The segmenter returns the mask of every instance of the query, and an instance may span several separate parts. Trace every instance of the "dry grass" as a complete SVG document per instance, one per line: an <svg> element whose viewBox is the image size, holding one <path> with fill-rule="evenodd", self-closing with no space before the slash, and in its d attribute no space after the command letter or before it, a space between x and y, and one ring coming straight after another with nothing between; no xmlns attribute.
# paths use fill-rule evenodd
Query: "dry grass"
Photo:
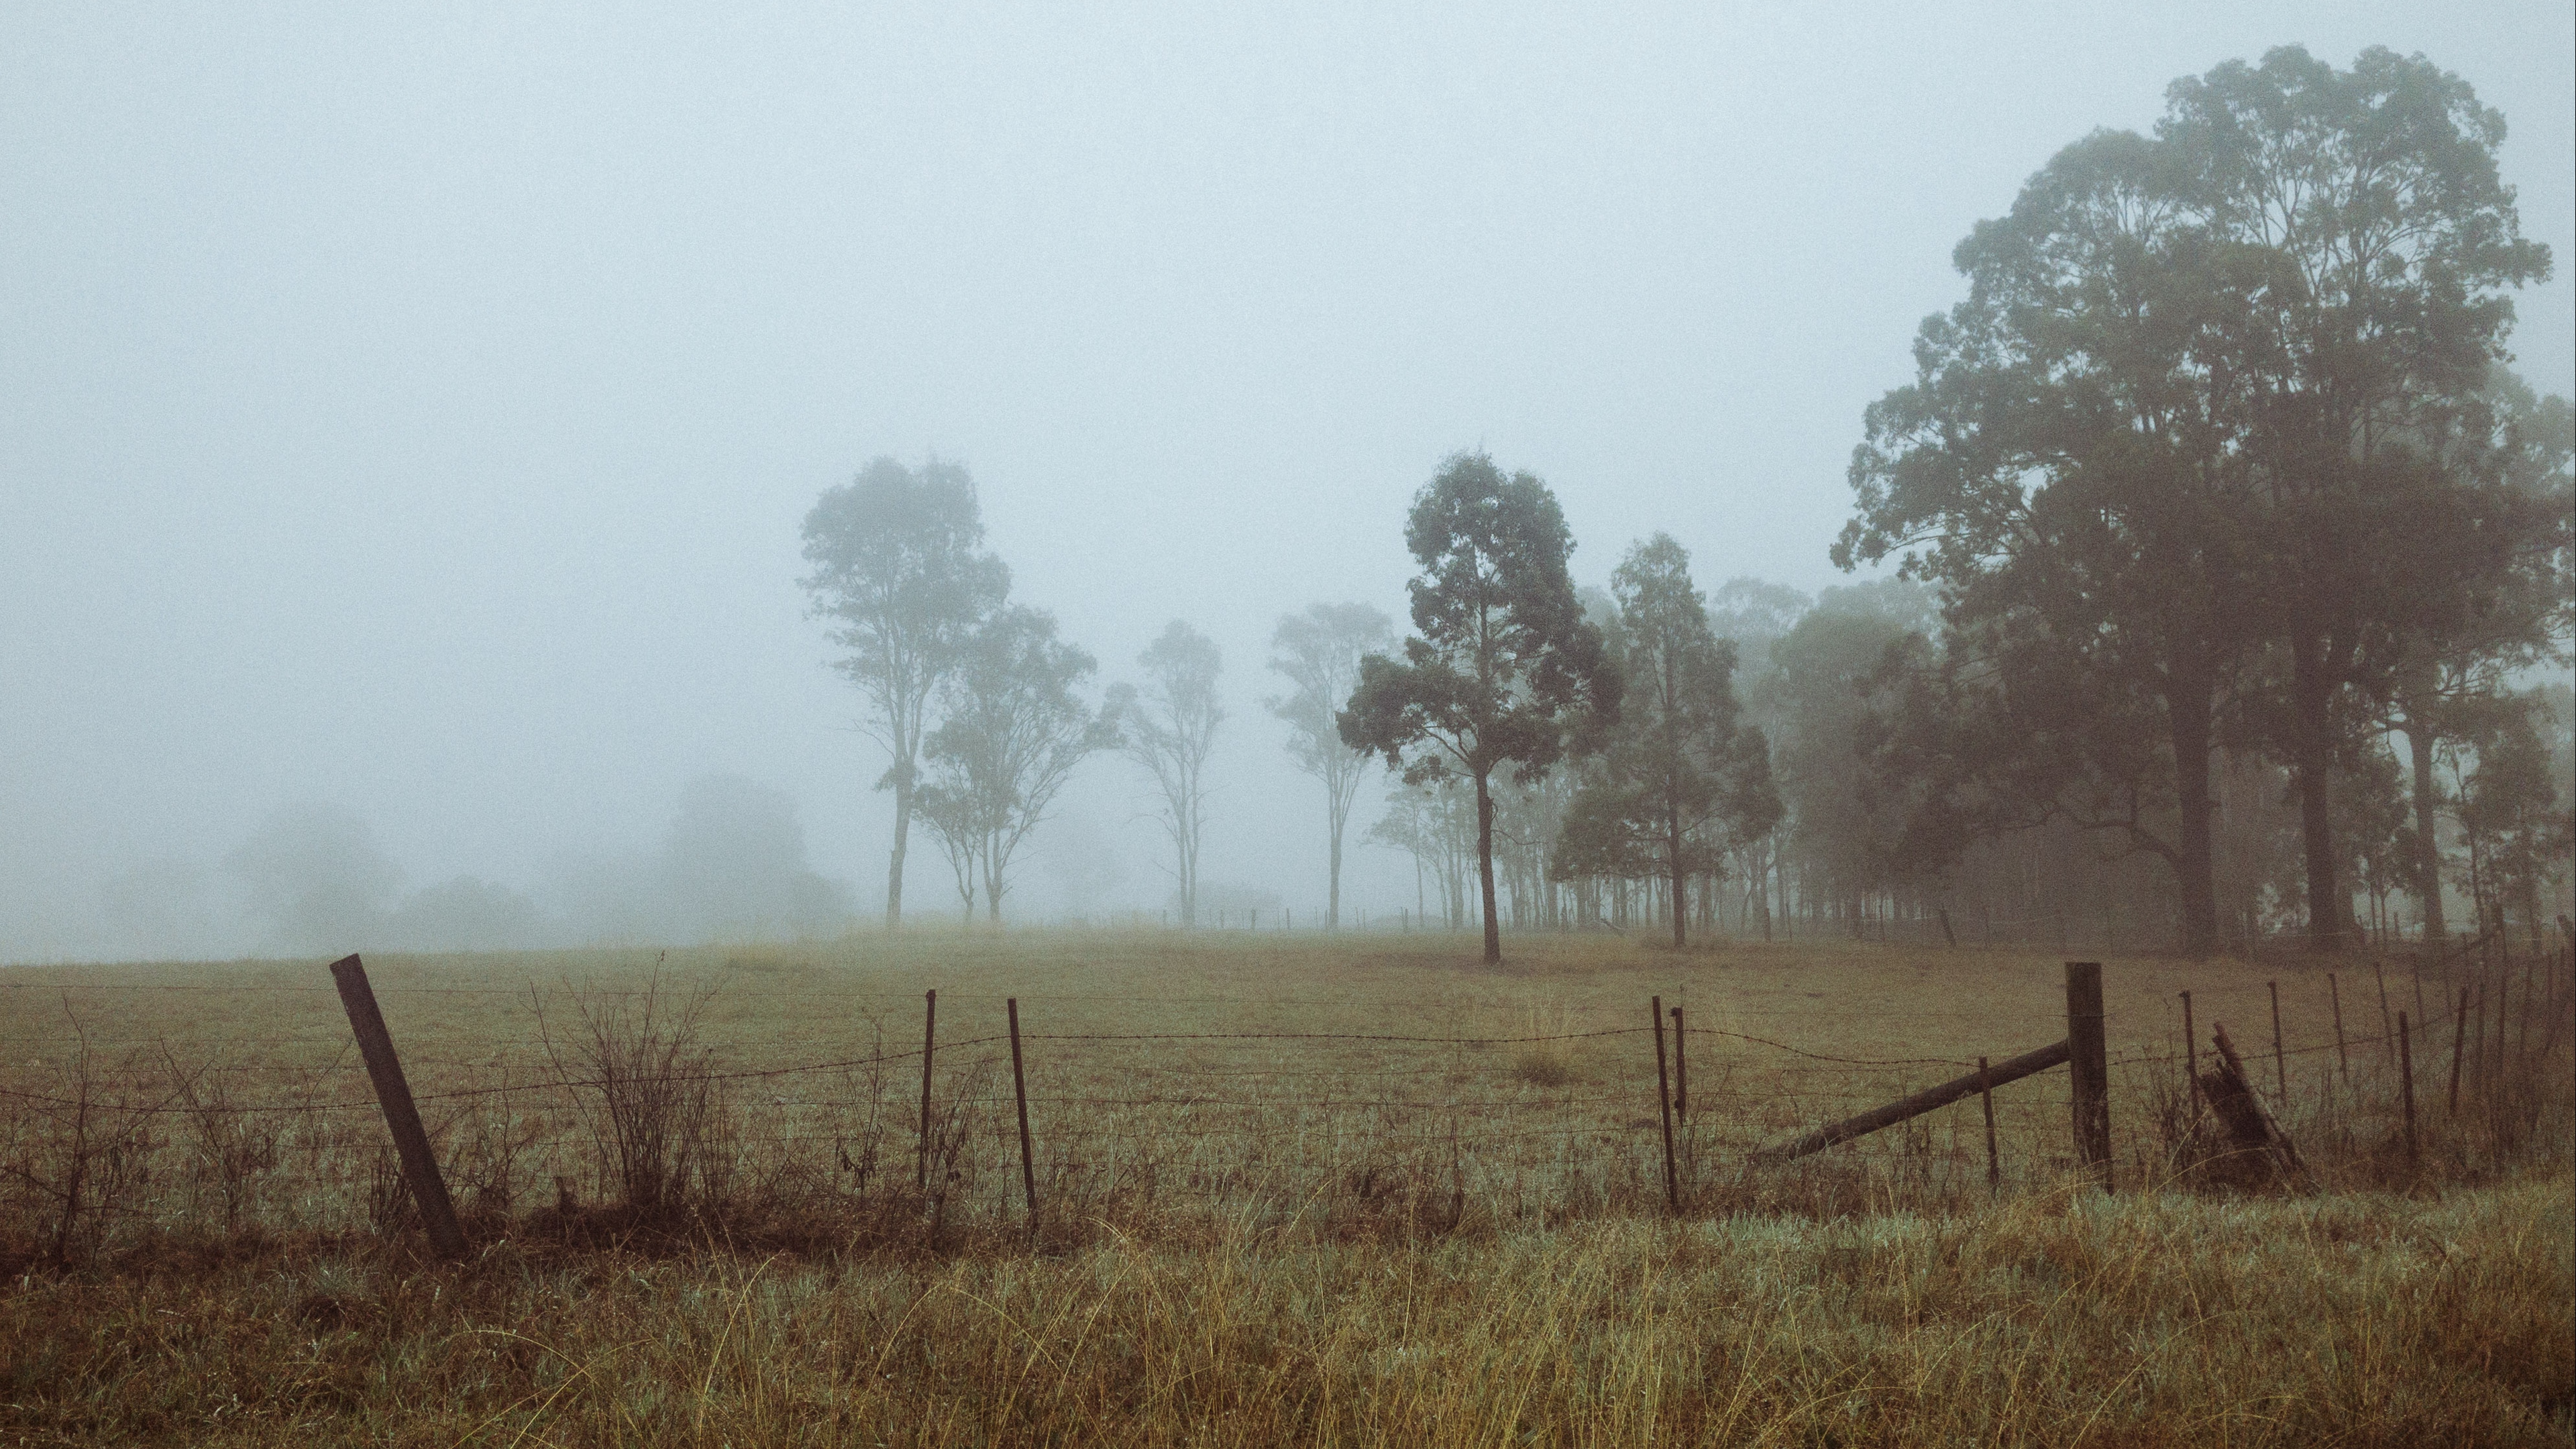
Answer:
<svg viewBox="0 0 2576 1449"><path fill-rule="evenodd" d="M2376 1043L2336 1055L2322 976L2303 966L2114 959L2105 970L2114 1061L2178 1051L2177 989L2231 1030L2270 1084L2268 979L2280 979L2293 1055L2289 1111L2319 1191L2304 1198L2224 1190L2173 1063L2114 1069L2121 1194L2069 1187L2063 1072L2000 1090L2006 1184L1990 1193L1976 1100L1787 1168L1746 1169L1751 1144L1951 1074L1938 1060L2010 1055L2063 1033L2061 968L2035 955L1789 946L1683 954L1592 938L1521 940L1503 972L1481 970L1453 938L921 934L793 948L372 961L369 965L478 1249L465 1267L424 1266L371 1111L241 1112L365 1098L319 964L15 971L0 1043L0 1108L0 1241L17 1262L0 1303L0 1433L28 1442L454 1442L2277 1443L2568 1442L2576 1361L2576 1223L2563 995L2542 994L2452 1117L2442 1106L2450 1038L2415 1045L2423 1157L2403 1153L2391 1066ZM1687 1212L1666 1214L1645 999L1688 1007L1691 1112L1681 1134ZM998 1032L1003 995L1020 998L1045 1219L1029 1236ZM74 1087L89 1101L86 1210L61 1215ZM920 1010L935 985L942 1033L930 1133L920 1124ZM2347 1035L2364 1031L2344 966ZM1352 1038L1497 1038L1488 1046Z"/></svg>

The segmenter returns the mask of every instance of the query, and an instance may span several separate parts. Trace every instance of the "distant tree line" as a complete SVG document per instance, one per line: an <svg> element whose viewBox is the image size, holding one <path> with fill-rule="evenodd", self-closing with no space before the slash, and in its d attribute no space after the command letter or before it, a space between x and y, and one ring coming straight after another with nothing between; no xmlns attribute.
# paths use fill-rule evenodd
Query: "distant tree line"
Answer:
<svg viewBox="0 0 2576 1449"><path fill-rule="evenodd" d="M1830 552L1838 566L1893 565L1891 576L1816 596L1742 577L1705 596L1671 535L1633 544L1599 592L1572 583L1573 534L1546 484L1473 451L1446 459L1407 512L1409 634L1365 604L1318 604L1278 621L1269 666L1290 688L1265 702L1326 799L1328 925L1340 923L1346 828L1372 758L1395 776L1369 840L1410 854L1421 915L1481 931L1491 961L1505 926L1739 933L1938 931L1948 938L2101 936L2204 953L2292 929L2323 950L2405 931L2443 940L2458 898L2484 930L2511 915L2539 929L2568 881L2570 692L2540 675L2569 663L2576 431L2566 399L2537 396L2506 367L2512 290L2549 274L2495 167L2504 124L2458 76L2376 49L2342 72L2292 47L2176 82L2152 134L2099 131L2066 148L1954 252L1968 296L1919 329L1916 379L1869 406L1849 473L1856 511ZM879 459L806 520L807 585L867 700L897 808L886 917L898 922L907 834L917 816L942 843L966 907L998 920L1012 858L1081 757L1118 750L1152 783L1182 922L1196 923L1220 705L1218 646L1177 620L1094 709L1079 697L1095 666L1042 612L1011 603L962 468Z"/></svg>

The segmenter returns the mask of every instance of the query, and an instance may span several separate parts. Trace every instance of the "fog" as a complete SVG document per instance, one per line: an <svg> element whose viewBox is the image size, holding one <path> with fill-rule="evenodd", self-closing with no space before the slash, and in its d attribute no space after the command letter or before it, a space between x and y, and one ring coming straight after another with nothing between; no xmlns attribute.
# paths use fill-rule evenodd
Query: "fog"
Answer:
<svg viewBox="0 0 2576 1449"><path fill-rule="evenodd" d="M1114 684L1175 617L1223 647L1227 698L1203 868L1209 900L1321 913L1323 792L1284 755L1266 643L1280 614L1358 599L1403 617L1403 509L1447 453L1469 446L1548 479L1575 530L1577 581L1598 585L1634 538L1669 529L1707 588L1739 574L1821 589L1864 406L1910 376L1914 327L1960 295L1950 249L2056 151L2094 128L2152 125L2168 81L2293 41L2341 67L2368 44L2428 54L2509 118L2503 165L2559 274L2520 295L2515 367L2543 392L2575 392L2576 19L2555 1L2505 5L1903 6L1632 10L1165 7L434 7L9 7L0 30L0 959L311 951L434 940L706 939L829 930L878 908L892 823L882 756L800 588L798 524L817 496L880 454L963 462L1019 600L1050 609ZM1144 777L1107 754L1082 766L1020 868L1007 912L1021 922L1161 907L1171 887ZM1408 858L1362 845L1349 862L1348 909L1412 904ZM954 912L945 866L916 838L906 904L925 920Z"/></svg>

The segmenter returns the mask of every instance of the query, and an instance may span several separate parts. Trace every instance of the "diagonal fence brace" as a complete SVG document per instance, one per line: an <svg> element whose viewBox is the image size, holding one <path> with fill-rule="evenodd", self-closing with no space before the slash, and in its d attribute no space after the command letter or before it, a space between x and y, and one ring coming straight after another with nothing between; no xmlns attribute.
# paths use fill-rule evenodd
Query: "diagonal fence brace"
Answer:
<svg viewBox="0 0 2576 1449"><path fill-rule="evenodd" d="M1973 1072L1863 1113L1815 1129L1789 1141L1756 1151L1752 1159L1767 1162L1786 1161L1816 1153L1838 1144L1891 1126L1984 1091L2070 1062L2071 1044L2064 1040L1997 1063L1986 1071Z"/></svg>

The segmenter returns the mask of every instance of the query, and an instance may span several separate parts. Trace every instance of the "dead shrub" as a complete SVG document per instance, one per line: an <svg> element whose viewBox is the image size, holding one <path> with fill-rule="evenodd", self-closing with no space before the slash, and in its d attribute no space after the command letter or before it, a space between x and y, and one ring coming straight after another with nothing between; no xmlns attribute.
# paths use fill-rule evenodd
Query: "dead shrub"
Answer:
<svg viewBox="0 0 2576 1449"><path fill-rule="evenodd" d="M733 1126L713 1050L699 1040L701 1018L715 988L703 987L674 1002L657 975L641 991L575 996L577 1025L569 1040L558 1044L539 1005L539 1037L559 1080L572 1094L592 1143L601 1188L634 1218L646 1223L665 1223L716 1208L726 1196L736 1159Z"/></svg>

